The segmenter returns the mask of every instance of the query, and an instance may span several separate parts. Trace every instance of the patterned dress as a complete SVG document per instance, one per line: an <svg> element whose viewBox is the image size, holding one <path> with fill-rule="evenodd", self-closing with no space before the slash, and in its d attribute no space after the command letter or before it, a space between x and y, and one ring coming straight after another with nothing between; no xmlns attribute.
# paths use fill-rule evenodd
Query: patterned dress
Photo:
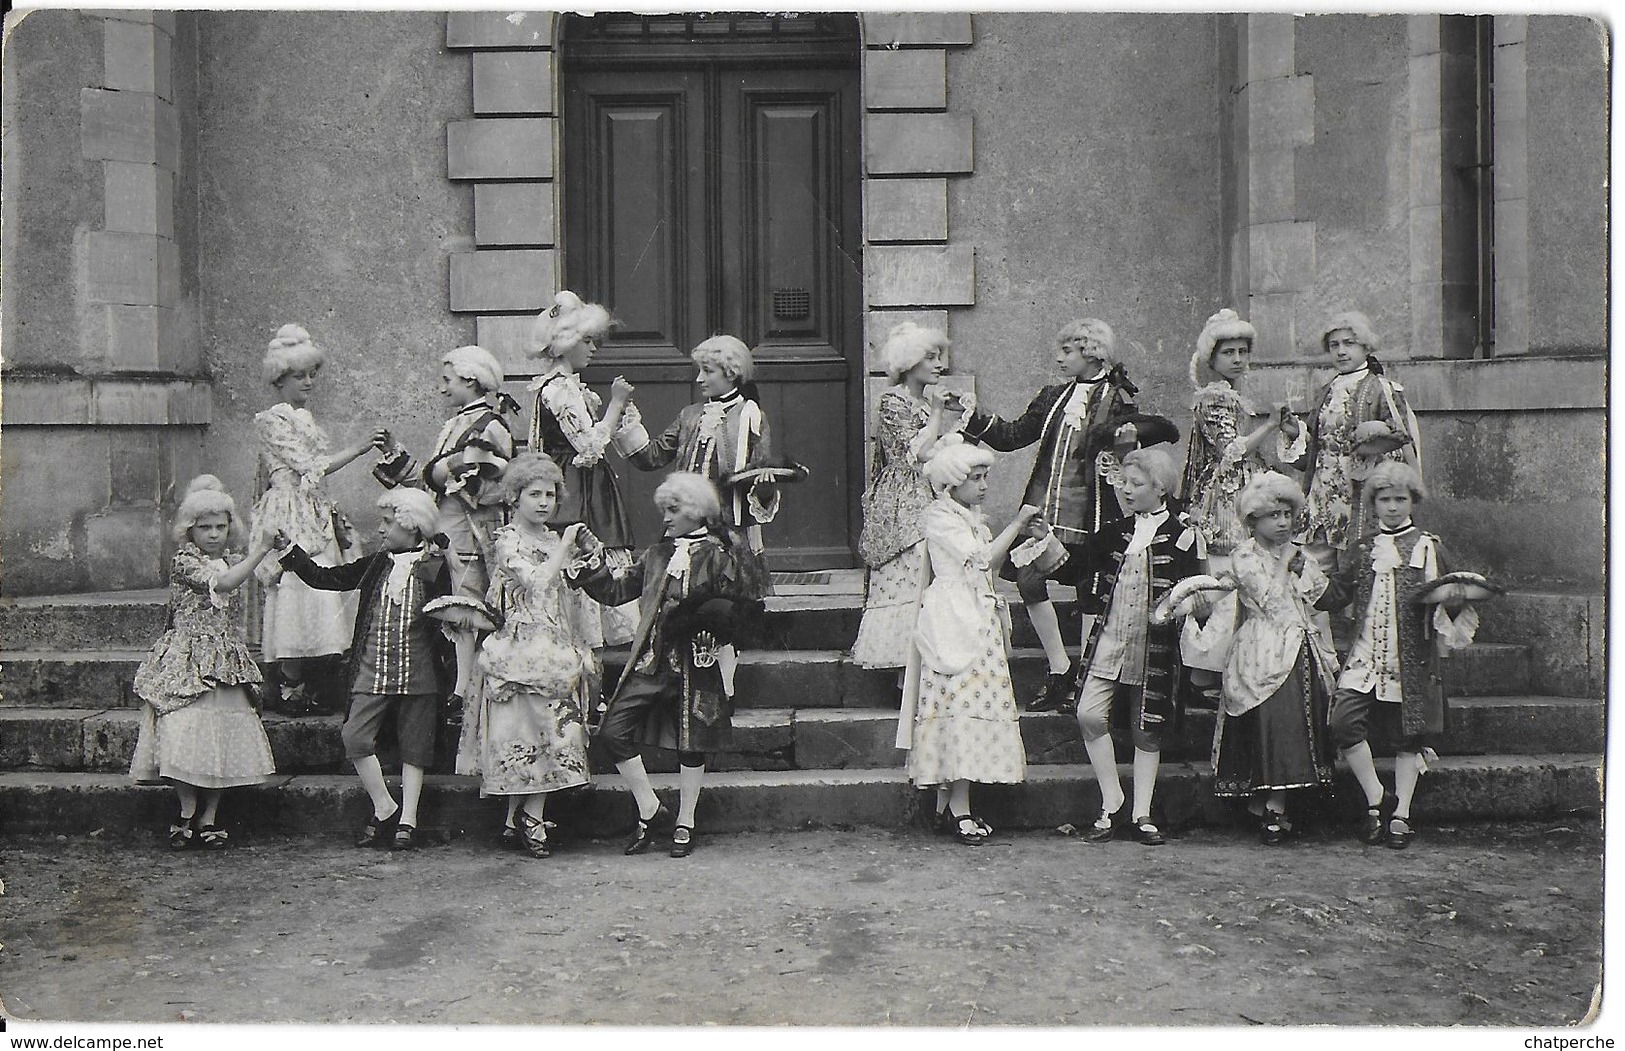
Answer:
<svg viewBox="0 0 1625 1051"><path fill-rule="evenodd" d="M173 557L170 579L170 625L135 672L134 688L143 701L142 721L129 775L141 783L161 778L208 789L263 783L276 771L268 739L243 687L261 682L261 675L241 636L242 609L233 592L221 594L213 589L213 580L228 568L227 560L209 558L189 541Z"/></svg>
<svg viewBox="0 0 1625 1051"><path fill-rule="evenodd" d="M1229 382L1215 381L1197 391L1192 406L1194 418L1181 491L1191 519L1201 533L1210 555L1226 555L1250 535L1235 513L1234 500L1254 475L1268 468L1261 454L1245 450L1246 430L1256 414L1252 405ZM1303 455L1306 432L1301 430L1291 458Z"/></svg>
<svg viewBox="0 0 1625 1051"><path fill-rule="evenodd" d="M262 490L251 514L254 533L265 527L280 529L324 567L345 564L361 557L352 527L322 488L322 478L329 462L329 438L307 409L280 403L254 416ZM284 574L277 559L265 559L256 569L256 577L264 588L261 652L267 660L321 656L342 653L349 643L356 610L355 595L312 590L292 574Z"/></svg>
<svg viewBox="0 0 1625 1051"><path fill-rule="evenodd" d="M1305 557L1302 573L1292 574L1285 567L1299 549L1289 545L1276 556L1249 538L1233 550L1230 567L1220 578L1236 585L1241 619L1223 678L1223 697L1215 729L1212 756L1216 796L1244 796L1257 791L1291 789L1329 785L1332 775L1326 727L1335 657L1329 642L1310 630L1312 605L1327 588L1327 579L1313 559Z"/></svg>
<svg viewBox="0 0 1625 1051"><path fill-rule="evenodd" d="M922 517L932 578L922 597L915 646L908 665L897 743L908 750L907 769L910 780L918 786L942 785L961 779L981 783L1018 783L1025 780L1025 756L1007 658L1007 614L995 595L990 557L991 533L980 512L967 509L945 495L934 500Z"/></svg>
<svg viewBox="0 0 1625 1051"><path fill-rule="evenodd" d="M904 667L915 629L925 549L922 516L934 497L919 468L919 444L932 412L924 401L915 398L902 385L885 391L879 398L874 475L864 499L864 524L859 547L867 568L864 610L852 651L853 662L864 668L889 669Z"/></svg>
<svg viewBox="0 0 1625 1051"><path fill-rule="evenodd" d="M538 539L511 525L499 529L492 538L493 562L489 603L504 616L503 624L481 646L473 690L474 702L467 705L456 771L481 777L481 795L527 795L558 790L588 783L587 737L584 716L590 690L597 676L593 652L581 639L563 573L547 571L546 564L562 542L555 533Z"/></svg>
<svg viewBox="0 0 1625 1051"><path fill-rule="evenodd" d="M530 448L551 457L563 470L564 484L553 521L560 526L581 522L605 545L608 557L623 567L633 560L633 535L614 472L605 455L615 435L630 433L642 420L635 405L627 403L617 428L612 432L601 418L602 398L585 385L579 375L556 366L529 386L536 394L529 438ZM581 622L589 646L619 645L630 641L638 619L635 606L603 607L581 591L569 591L571 601L580 604Z"/></svg>
<svg viewBox="0 0 1625 1051"><path fill-rule="evenodd" d="M1402 432L1410 433L1409 413L1401 386L1366 368L1334 377L1321 394L1316 412L1309 422L1307 443L1297 457L1282 434L1278 452L1283 461L1309 473L1303 528L1295 539L1304 544L1323 543L1338 551L1349 549L1360 536L1374 528L1359 496L1365 476L1378 461L1404 459L1401 449L1372 460L1361 457L1354 452L1353 433L1360 424L1381 419ZM1403 418L1396 420L1389 406L1388 392Z"/></svg>

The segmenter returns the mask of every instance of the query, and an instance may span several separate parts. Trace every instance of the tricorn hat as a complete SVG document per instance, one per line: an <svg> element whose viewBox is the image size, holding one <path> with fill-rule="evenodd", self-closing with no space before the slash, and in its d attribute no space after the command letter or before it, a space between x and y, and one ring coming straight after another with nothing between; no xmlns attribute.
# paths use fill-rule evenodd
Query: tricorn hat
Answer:
<svg viewBox="0 0 1625 1051"><path fill-rule="evenodd" d="M1505 589L1479 574L1465 571L1459 571L1442 575L1424 586L1415 598L1418 603L1455 605L1484 600L1503 594Z"/></svg>
<svg viewBox="0 0 1625 1051"><path fill-rule="evenodd" d="M669 637L688 638L702 632L709 632L721 644L737 643L760 619L765 608L762 600L702 593L689 596L675 605L666 616L666 630Z"/></svg>

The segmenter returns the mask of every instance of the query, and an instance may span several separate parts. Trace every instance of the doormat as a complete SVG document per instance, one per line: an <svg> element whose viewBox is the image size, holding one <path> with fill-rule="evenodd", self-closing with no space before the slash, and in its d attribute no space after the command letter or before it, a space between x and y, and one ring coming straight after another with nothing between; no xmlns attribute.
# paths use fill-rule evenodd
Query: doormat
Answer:
<svg viewBox="0 0 1625 1051"><path fill-rule="evenodd" d="M830 584L832 575L828 572L773 572L771 576L773 585L815 585Z"/></svg>

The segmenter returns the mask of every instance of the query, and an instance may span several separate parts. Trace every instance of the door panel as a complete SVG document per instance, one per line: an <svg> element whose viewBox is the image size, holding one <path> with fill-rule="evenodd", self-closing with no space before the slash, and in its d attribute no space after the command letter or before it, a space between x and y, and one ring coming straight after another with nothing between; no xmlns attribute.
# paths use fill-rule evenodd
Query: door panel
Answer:
<svg viewBox="0 0 1625 1051"><path fill-rule="evenodd" d="M604 302L621 321L584 378L599 388L621 373L638 387L636 400L652 433L664 428L681 405L698 397L687 352L710 334L729 332L753 347L757 382L777 449L812 468L809 481L786 488L779 518L764 529L771 564L780 569L852 565L858 500L848 481L861 478L861 326L856 71L767 68L709 58L650 69L566 70L564 283L590 300ZM659 535L650 497L660 474L643 476L629 466L618 469L640 543Z"/></svg>

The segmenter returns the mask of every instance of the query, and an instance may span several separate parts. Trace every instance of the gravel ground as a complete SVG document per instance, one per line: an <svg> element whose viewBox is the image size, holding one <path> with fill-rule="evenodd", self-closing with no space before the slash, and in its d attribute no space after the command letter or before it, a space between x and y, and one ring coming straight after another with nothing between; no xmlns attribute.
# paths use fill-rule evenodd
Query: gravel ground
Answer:
<svg viewBox="0 0 1625 1051"><path fill-rule="evenodd" d="M571 842L541 862L468 838L401 855L356 850L337 837L266 838L219 854L173 854L151 840L49 837L1 839L0 1003L12 1018L92 1022L662 1024L986 1026L1380 1024L1557 1027L1586 1018L1601 969L1602 838L1594 822L1430 829L1405 853L1364 846L1347 838L1314 836L1271 849L1236 830L1195 831L1156 849L1024 831L972 849L916 829L746 834L702 838L692 858L622 857L617 842Z"/></svg>

